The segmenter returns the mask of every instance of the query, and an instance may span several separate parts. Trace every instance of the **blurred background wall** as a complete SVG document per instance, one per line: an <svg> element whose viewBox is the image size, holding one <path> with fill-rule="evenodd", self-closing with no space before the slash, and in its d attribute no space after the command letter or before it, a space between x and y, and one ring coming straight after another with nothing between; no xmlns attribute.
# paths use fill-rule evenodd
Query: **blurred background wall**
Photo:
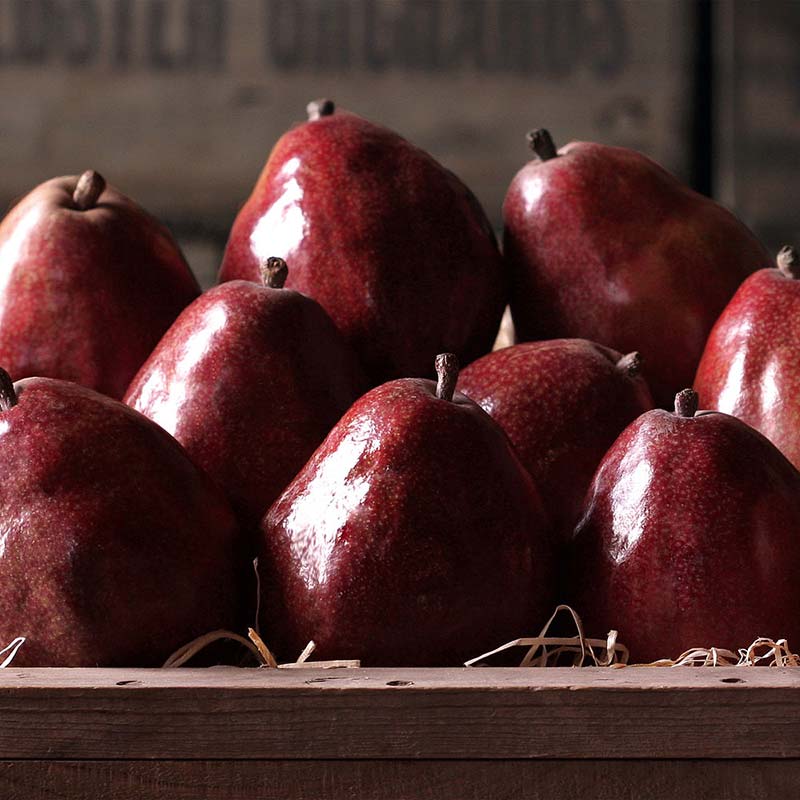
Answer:
<svg viewBox="0 0 800 800"><path fill-rule="evenodd" d="M715 40L718 69L714 77L718 96L713 156L716 169L715 187L718 198L735 209L773 249L788 242L800 247L800 0L738 0L720 5Z"/></svg>
<svg viewBox="0 0 800 800"><path fill-rule="evenodd" d="M532 127L548 126L558 141L592 139L641 149L705 193L713 193L737 210L775 248L786 240L800 244L797 210L800 157L800 0L326 0L0 0L0 202L5 207L42 179L94 168L167 222L179 238L194 269L206 285L212 282L232 219L249 192L273 143L288 126L304 117L305 102L320 95L400 131L453 169L473 188L498 226L503 195L510 178L528 157L524 135Z"/></svg>

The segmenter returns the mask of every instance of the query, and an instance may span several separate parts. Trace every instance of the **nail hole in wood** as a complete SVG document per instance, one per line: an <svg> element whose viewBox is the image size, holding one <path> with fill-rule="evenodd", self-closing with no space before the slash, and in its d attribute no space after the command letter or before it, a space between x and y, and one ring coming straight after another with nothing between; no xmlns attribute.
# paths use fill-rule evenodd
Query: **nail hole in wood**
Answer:
<svg viewBox="0 0 800 800"><path fill-rule="evenodd" d="M726 683L745 683L744 679L736 677L726 677L728 678L723 678L722 677L721 682Z"/></svg>
<svg viewBox="0 0 800 800"><path fill-rule="evenodd" d="M394 680L386 683L387 686L392 686L399 687L413 685L413 681L398 680Z"/></svg>

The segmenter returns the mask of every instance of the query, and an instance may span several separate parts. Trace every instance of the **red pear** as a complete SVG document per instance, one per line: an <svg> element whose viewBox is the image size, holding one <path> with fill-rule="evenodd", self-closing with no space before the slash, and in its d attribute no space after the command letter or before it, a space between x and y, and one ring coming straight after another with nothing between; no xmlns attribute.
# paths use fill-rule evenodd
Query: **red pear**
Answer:
<svg viewBox="0 0 800 800"><path fill-rule="evenodd" d="M677 395L674 414L660 409L645 413L623 432L600 464L586 499L584 515L575 533L572 562L573 604L584 619L587 633L603 636L615 628L636 662L675 657L690 648L717 646L737 651L761 636L785 637L796 650L800 635L800 474L766 438L733 416L715 412L696 412L698 395L686 389Z"/></svg>
<svg viewBox="0 0 800 800"><path fill-rule="evenodd" d="M769 263L769 255L751 232L725 208L690 189L645 156L628 149L583 142L572 142L557 152L548 132L541 130L530 135L537 158L522 168L512 182L504 202L504 249L512 280L511 308L519 341L580 336L624 352L639 350L647 363L648 379L657 405L668 405L677 390L692 382L707 336L723 308L745 276Z"/></svg>
<svg viewBox="0 0 800 800"><path fill-rule="evenodd" d="M42 184L21 200L0 224L0 359L14 379L37 375L71 380L120 399L131 379L178 313L199 294L199 287L169 232L155 219L115 188L109 187L98 173L89 170L80 176L59 177Z"/></svg>
<svg viewBox="0 0 800 800"><path fill-rule="evenodd" d="M261 558L261 628L282 656L293 658L313 638L320 658L358 658L372 666L453 666L540 626L553 604L553 545L537 491L499 427L473 402L454 390L458 373L453 355L438 356L439 384L423 379L403 379L387 383L366 394L347 412L264 519Z"/></svg>
<svg viewBox="0 0 800 800"><path fill-rule="evenodd" d="M26 636L14 666L160 666L173 650L211 629L235 626L239 602L236 571L241 554L234 517L225 499L166 432L127 406L76 384L45 378L28 378L13 385L5 372L0 371L0 455L4 474L0 496L0 641Z"/></svg>
<svg viewBox="0 0 800 800"><path fill-rule="evenodd" d="M283 286L288 271L284 260L272 258L265 265L263 285L236 280L211 289L186 308L155 349L130 386L124 401L162 426L182 444L194 461L224 488L245 526L255 529L269 506L290 482L341 416L366 388L366 380L354 356L322 308L311 299Z"/></svg>
<svg viewBox="0 0 800 800"><path fill-rule="evenodd" d="M703 405L738 417L768 437L796 466L800 468L800 254L788 246L778 255L778 268L759 270L744 282L725 309L711 332L698 369L695 385Z"/></svg>
<svg viewBox="0 0 800 800"><path fill-rule="evenodd" d="M492 229L476 198L462 182L428 155L394 132L345 111L335 111L330 100L309 104L309 121L290 130L276 144L252 192L232 227L219 278L259 281L259 265L267 256L280 255L292 266L287 285L317 299L355 350L374 383L398 377L429 376L435 354L452 349L465 363L491 350L506 300L506 278Z"/></svg>
<svg viewBox="0 0 800 800"><path fill-rule="evenodd" d="M581 339L564 339L521 344L496 351L476 361L460 373L458 388L482 407L504 430L548 505L549 512L562 536L571 535L593 474L607 450L626 426L653 405L648 387L640 372L640 358L636 352L624 355L603 346Z"/></svg>

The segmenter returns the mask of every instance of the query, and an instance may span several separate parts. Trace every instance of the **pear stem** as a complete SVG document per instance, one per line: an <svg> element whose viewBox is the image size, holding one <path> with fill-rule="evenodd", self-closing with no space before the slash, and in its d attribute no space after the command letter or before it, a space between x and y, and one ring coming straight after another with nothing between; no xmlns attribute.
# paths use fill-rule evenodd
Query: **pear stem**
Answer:
<svg viewBox="0 0 800 800"><path fill-rule="evenodd" d="M261 266L261 273L263 285L268 288L277 289L283 289L288 275L288 268L284 259L277 257L269 257Z"/></svg>
<svg viewBox="0 0 800 800"><path fill-rule="evenodd" d="M782 274L788 278L793 279L800 279L800 254L794 246L787 245L780 250L777 256L777 267Z"/></svg>
<svg viewBox="0 0 800 800"><path fill-rule="evenodd" d="M4 412L8 411L18 403L18 398L12 381L9 375L4 369L0 368L0 412Z"/></svg>
<svg viewBox="0 0 800 800"><path fill-rule="evenodd" d="M437 375L436 397L443 400L448 401L452 400L458 378L459 370L458 357L452 353L443 353L436 356L435 363L435 367Z"/></svg>
<svg viewBox="0 0 800 800"><path fill-rule="evenodd" d="M546 128L531 130L526 136L530 147L543 162L554 158L558 155L556 146L551 135Z"/></svg>
<svg viewBox="0 0 800 800"><path fill-rule="evenodd" d="M324 117L333 115L335 110L335 105L333 101L326 98L310 101L306 108L309 121L314 121Z"/></svg>
<svg viewBox="0 0 800 800"><path fill-rule="evenodd" d="M638 351L634 351L621 357L617 363L617 368L632 378L637 377L641 371L642 357Z"/></svg>
<svg viewBox="0 0 800 800"><path fill-rule="evenodd" d="M97 172L93 170L86 170L79 178L72 197L73 202L77 209L84 211L94 207L100 195L104 190L106 186L105 178Z"/></svg>
<svg viewBox="0 0 800 800"><path fill-rule="evenodd" d="M692 388L687 388L676 394L675 401L675 414L678 416L688 418L694 417L698 408L699 402L698 394Z"/></svg>

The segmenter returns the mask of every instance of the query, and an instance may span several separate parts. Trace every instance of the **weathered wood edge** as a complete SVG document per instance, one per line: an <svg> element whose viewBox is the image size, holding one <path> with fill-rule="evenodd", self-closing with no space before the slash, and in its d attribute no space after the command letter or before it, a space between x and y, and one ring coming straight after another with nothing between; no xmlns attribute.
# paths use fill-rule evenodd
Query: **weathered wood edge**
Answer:
<svg viewBox="0 0 800 800"><path fill-rule="evenodd" d="M764 759L800 758L800 670L759 668L579 670L460 669L452 670L242 670L231 668L164 670L10 669L0 672L0 759L187 759L191 760L406 759Z"/></svg>
<svg viewBox="0 0 800 800"><path fill-rule="evenodd" d="M628 667L621 669L591 668L401 668L323 669L281 669L221 667L164 669L46 668L12 667L0 671L0 692L19 689L104 689L120 692L148 689L190 690L199 688L247 690L302 690L310 693L356 689L396 691L398 686L408 691L494 690L525 689L533 691L575 689L648 691L704 689L741 690L755 687L800 689L800 667L773 668L759 667L670 668Z"/></svg>
<svg viewBox="0 0 800 800"><path fill-rule="evenodd" d="M647 760L585 761L372 761L298 761L202 762L36 761L0 762L0 797L33 800L108 798L116 800L248 800L259 798L346 800L365 797L374 800L440 800L444 798L491 798L505 800L590 797L594 800L674 800L677 796L726 800L761 797L795 797L800 780L800 761L651 761Z"/></svg>

